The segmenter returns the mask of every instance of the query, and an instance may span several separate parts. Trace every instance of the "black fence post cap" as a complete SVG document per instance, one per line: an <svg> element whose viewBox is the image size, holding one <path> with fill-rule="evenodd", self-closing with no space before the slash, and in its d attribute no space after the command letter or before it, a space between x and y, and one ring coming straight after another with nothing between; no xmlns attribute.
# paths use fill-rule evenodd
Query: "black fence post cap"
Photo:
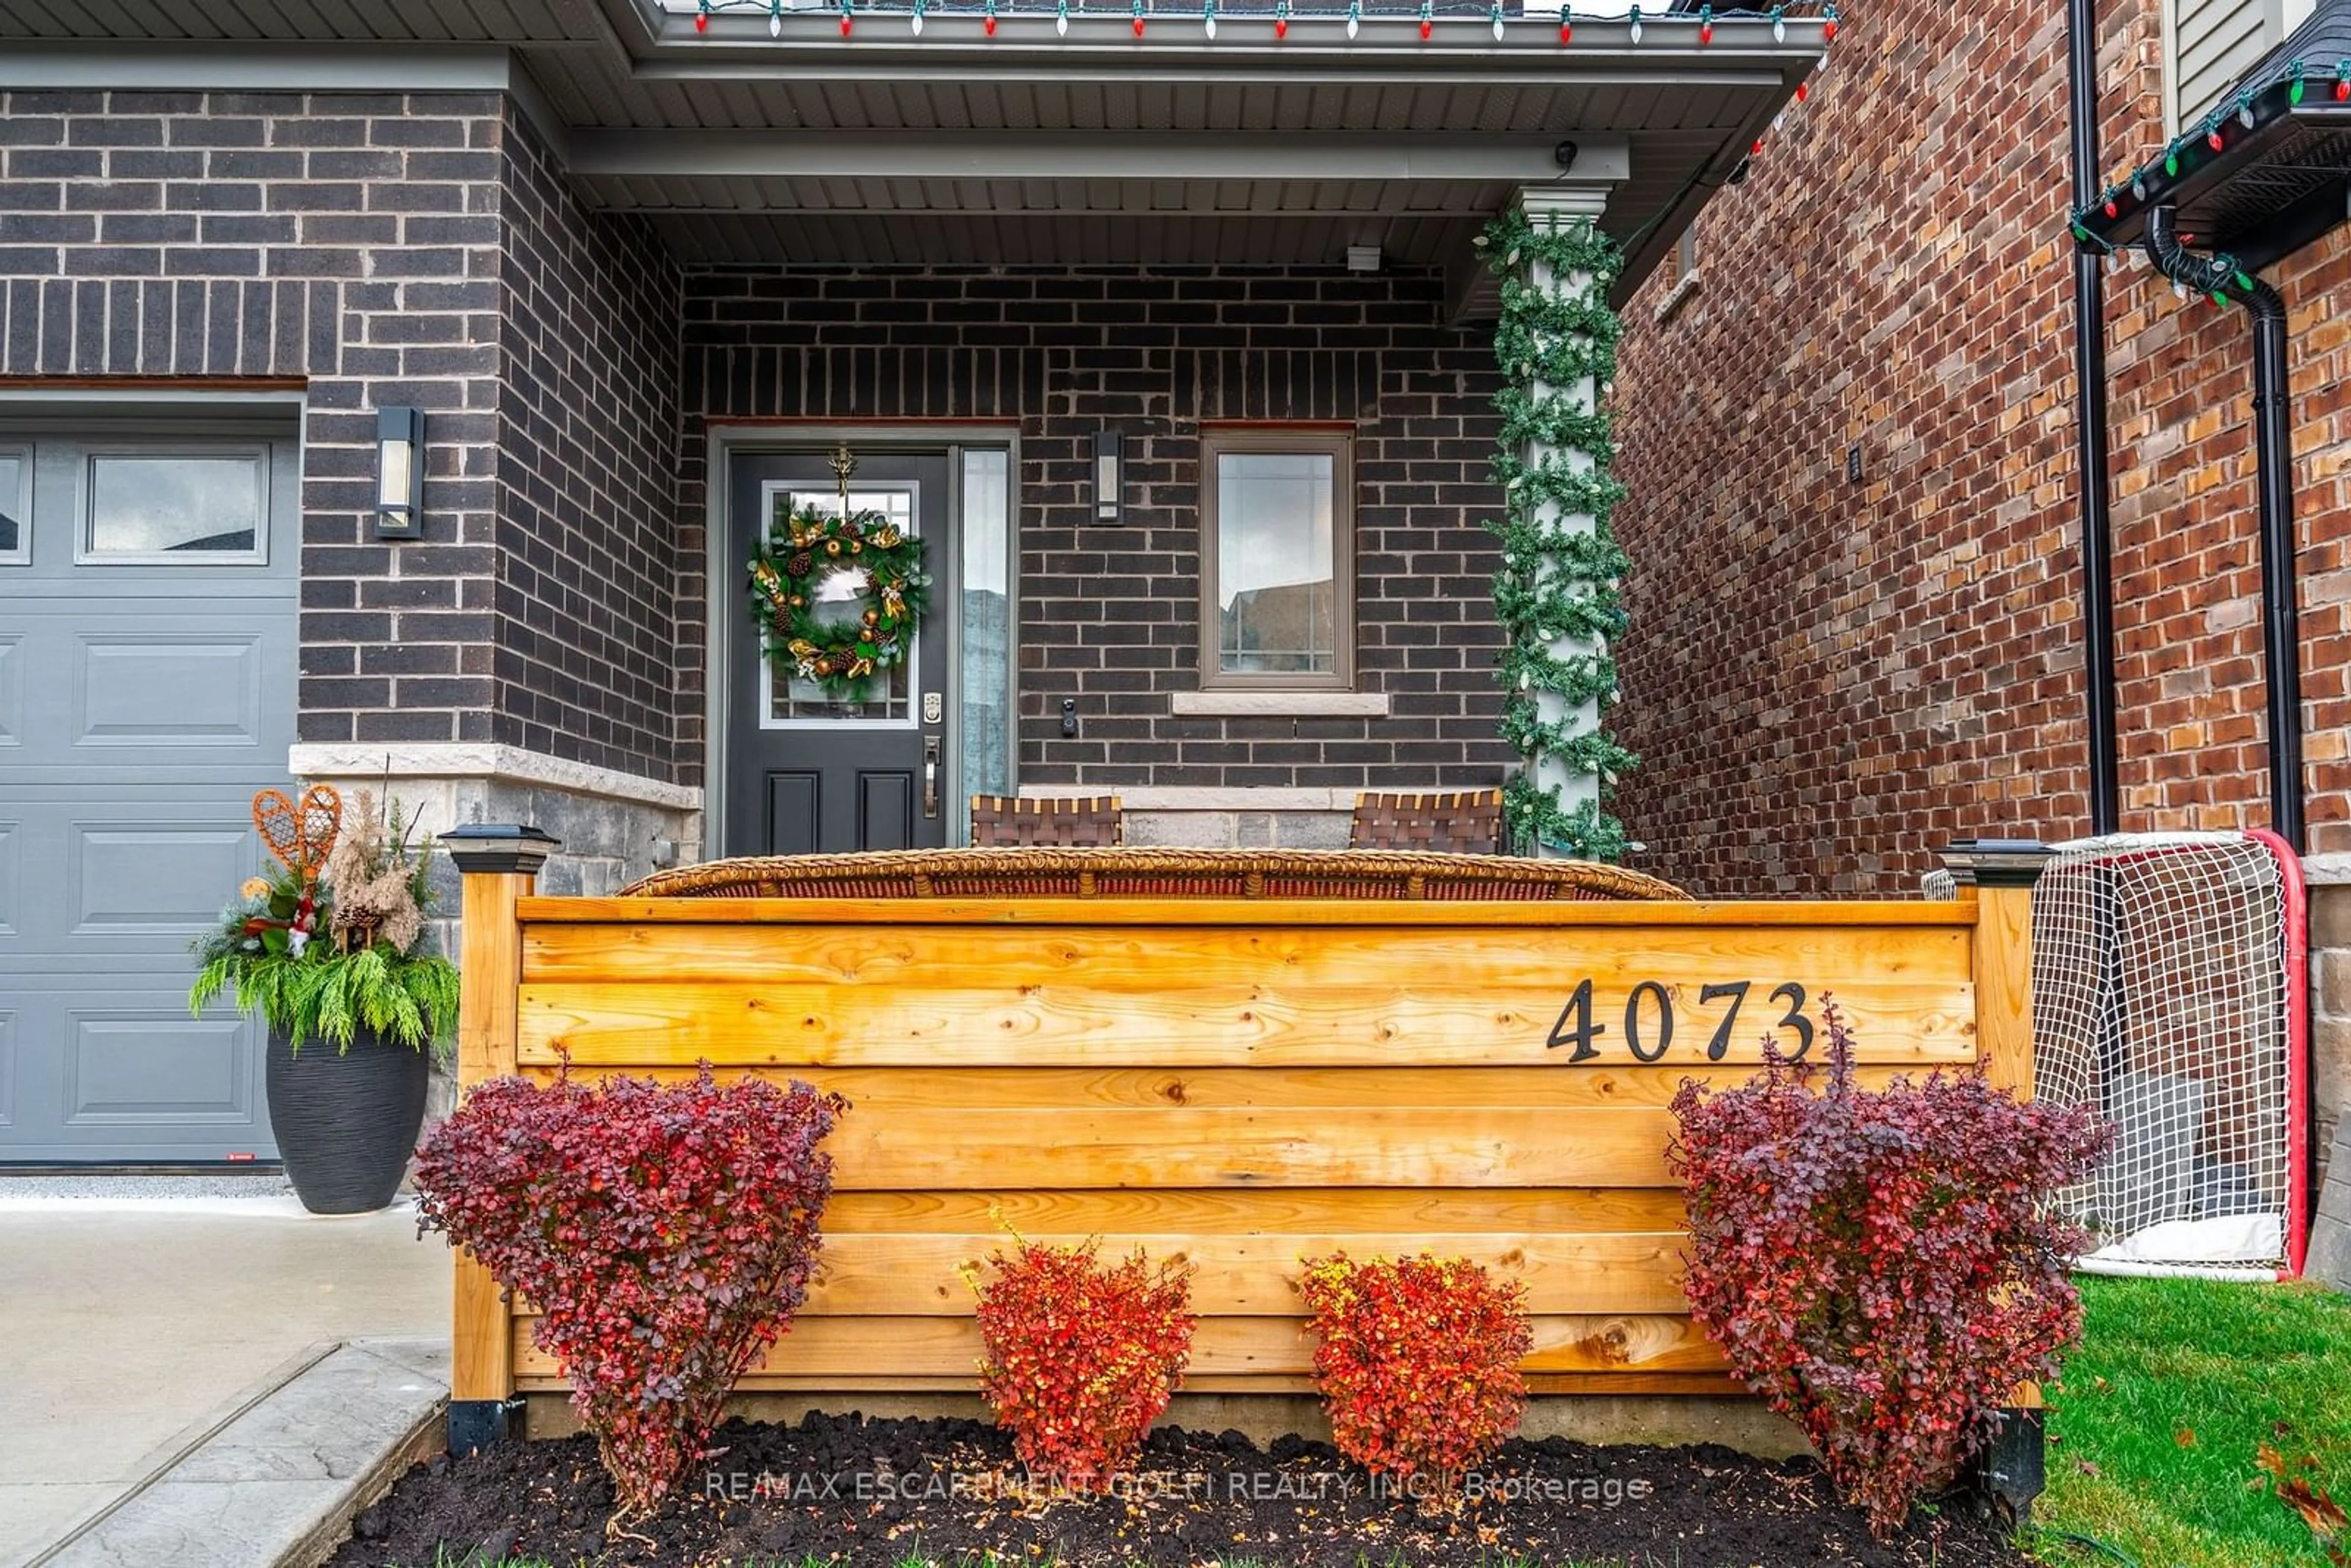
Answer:
<svg viewBox="0 0 2351 1568"><path fill-rule="evenodd" d="M1951 841L1940 853L1940 859L1958 884L1991 888L2032 887L2056 851L2032 839L1970 839Z"/></svg>
<svg viewBox="0 0 2351 1568"><path fill-rule="evenodd" d="M561 848L561 841L535 825L474 823L462 825L440 835L440 840L461 873L537 873L552 852Z"/></svg>

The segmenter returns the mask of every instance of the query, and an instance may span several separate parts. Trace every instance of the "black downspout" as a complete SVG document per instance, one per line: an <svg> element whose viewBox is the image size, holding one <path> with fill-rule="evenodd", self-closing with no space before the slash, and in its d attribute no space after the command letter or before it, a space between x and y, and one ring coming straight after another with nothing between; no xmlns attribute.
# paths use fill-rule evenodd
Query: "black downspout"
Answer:
<svg viewBox="0 0 2351 1568"><path fill-rule="evenodd" d="M2103 836L2119 829L2118 754L2110 521L2107 389L2101 257L2085 246L2074 256L2075 364L2077 385L2077 446L2080 473L2082 606L2091 831ZM2087 209L2099 196L2095 0L2068 0L2068 54L2071 102L2073 208Z"/></svg>
<svg viewBox="0 0 2351 1568"><path fill-rule="evenodd" d="M2254 335L2252 376L2265 653L2265 682L2273 828L2299 854L2305 851L2304 800L2296 536L2294 511L2287 315L2277 291L2229 257L2191 255L2179 242L2174 209L2163 205L2147 213L2146 232L2148 252L2162 275L2193 290L2243 304L2253 320Z"/></svg>

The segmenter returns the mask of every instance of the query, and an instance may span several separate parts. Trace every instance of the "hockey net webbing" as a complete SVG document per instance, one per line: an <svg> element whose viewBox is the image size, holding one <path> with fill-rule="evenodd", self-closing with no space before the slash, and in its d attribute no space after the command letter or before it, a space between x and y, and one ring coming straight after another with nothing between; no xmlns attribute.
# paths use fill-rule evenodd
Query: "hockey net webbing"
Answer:
<svg viewBox="0 0 2351 1568"><path fill-rule="evenodd" d="M2295 890L2270 843L2249 834L2131 834L2062 844L2033 891L2034 1092L2045 1102L2093 1106L2116 1128L2113 1152L2092 1178L2060 1199L2094 1231L2086 1268L2137 1272L2249 1272L2267 1275L2289 1266L2291 1216L2300 1197L2293 1113L2296 1075L2289 938L2301 923L2288 904Z"/></svg>

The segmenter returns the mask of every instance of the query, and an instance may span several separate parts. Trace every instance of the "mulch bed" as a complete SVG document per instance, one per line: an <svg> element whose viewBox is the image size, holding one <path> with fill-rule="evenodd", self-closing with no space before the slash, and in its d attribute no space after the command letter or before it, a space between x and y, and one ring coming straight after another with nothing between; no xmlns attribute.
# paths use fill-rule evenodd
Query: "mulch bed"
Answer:
<svg viewBox="0 0 2351 1568"><path fill-rule="evenodd" d="M1400 1563L1417 1568L1485 1568L1519 1559L1551 1564L1600 1559L1637 1568L1768 1568L1814 1563L1958 1568L2028 1563L1979 1510L1959 1500L1917 1512L1900 1541L1879 1544L1810 1460L1768 1463L1720 1448L1595 1447L1561 1439L1510 1442L1477 1479L1485 1493L1432 1518L1411 1498L1381 1491L1325 1444L1285 1437L1262 1449L1238 1433L1155 1431L1132 1484L1108 1498L1043 1497L1025 1483L1004 1433L977 1422L811 1416L796 1427L729 1422L714 1441L723 1450L695 1474L684 1498L640 1528L649 1540L608 1546L602 1531L613 1497L590 1437L533 1442L414 1467L384 1500L363 1512L329 1568L432 1568L439 1552L455 1563L472 1552L636 1568L817 1561L894 1568L911 1555L952 1564L991 1552L1018 1562L1172 1568L1243 1560L1276 1568L1347 1568Z"/></svg>

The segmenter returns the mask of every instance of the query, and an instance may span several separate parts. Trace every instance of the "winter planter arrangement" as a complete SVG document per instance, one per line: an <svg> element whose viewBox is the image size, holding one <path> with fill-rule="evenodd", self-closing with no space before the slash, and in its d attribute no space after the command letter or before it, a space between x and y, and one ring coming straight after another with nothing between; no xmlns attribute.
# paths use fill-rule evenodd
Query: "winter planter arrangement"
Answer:
<svg viewBox="0 0 2351 1568"><path fill-rule="evenodd" d="M287 1176L305 1207L317 1214L342 1215L379 1210L390 1204L417 1145L433 1053L454 1038L459 982L455 967L435 949L427 920L432 903L425 853L411 847L397 800L382 811L369 790L356 793L350 812L332 788L314 785L298 801L275 789L256 796L253 819L276 864L245 883L215 927L192 946L201 967L189 999L194 1012L233 988L236 1009L267 1026L266 1100Z"/></svg>

